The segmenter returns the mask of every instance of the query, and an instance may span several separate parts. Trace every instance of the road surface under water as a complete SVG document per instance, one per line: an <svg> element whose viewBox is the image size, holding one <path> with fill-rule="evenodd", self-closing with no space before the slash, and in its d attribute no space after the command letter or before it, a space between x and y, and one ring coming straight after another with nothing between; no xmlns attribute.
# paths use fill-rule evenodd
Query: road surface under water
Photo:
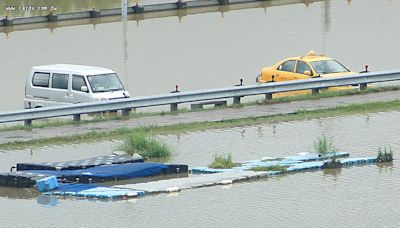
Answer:
<svg viewBox="0 0 400 228"><path fill-rule="evenodd" d="M373 165L345 168L340 170L307 172L273 177L266 180L236 184L226 187L219 186L200 189L186 190L176 194L162 194L135 199L110 202L66 198L62 199L41 197L25 189L0 188L0 226L71 226L95 226L182 227L242 227L248 225L255 227L277 226L282 227L397 227L399 223L396 215L400 214L398 191L400 190L398 160L392 164L381 166ZM192 167L206 165L211 162L215 153L232 153L234 160L239 161L261 158L265 156L276 157L295 154L312 150L314 140L323 134L333 138L336 147L341 151L351 152L351 156L376 156L378 146L390 146L394 152L394 157L398 158L400 125L396 124L400 112L393 111L352 116L336 117L232 128L207 130L175 135L163 135L157 136L175 149L169 162L186 163ZM72 160L108 154L117 149L121 141L104 142L79 145L55 146L30 150L0 152L0 171L7 171L10 166L18 162Z"/></svg>
<svg viewBox="0 0 400 228"><path fill-rule="evenodd" d="M0 78L0 94L1 100L0 111L23 109L25 79L32 66L46 64L67 63L100 66L116 70L129 91L135 96L168 93L178 85L181 91L186 91L231 86L239 83L239 79L243 77L245 85L254 82L262 67L271 65L286 57L306 54L311 49L336 58L355 71L363 70L364 63L369 63L371 70L397 69L400 65L399 49L400 28L400 1L377 0L300 1L294 0L288 1L274 0L265 7L232 10L235 6L223 7L221 11L178 17L167 17L128 22L125 27L121 21L107 23L80 25L59 28L53 24L47 28L33 30L15 31L11 28L0 33L0 52L2 56ZM66 11L87 8L87 2L73 1L70 8L64 7ZM119 1L113 1L100 7L103 8L118 6ZM77 22L71 20L71 25Z"/></svg>

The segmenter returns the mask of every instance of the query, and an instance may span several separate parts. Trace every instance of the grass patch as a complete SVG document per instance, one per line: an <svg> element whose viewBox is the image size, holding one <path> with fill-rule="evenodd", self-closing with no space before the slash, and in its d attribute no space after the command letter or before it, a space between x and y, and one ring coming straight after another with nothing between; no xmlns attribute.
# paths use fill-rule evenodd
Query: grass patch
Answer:
<svg viewBox="0 0 400 228"><path fill-rule="evenodd" d="M208 167L212 168L229 169L234 167L238 165L237 164L233 162L232 158L232 154L215 154L214 159L214 160Z"/></svg>
<svg viewBox="0 0 400 228"><path fill-rule="evenodd" d="M6 150L39 147L52 144L85 143L101 140L120 139L124 138L128 134L138 131L141 131L153 134L167 134L182 133L190 131L197 131L211 129L237 127L264 124L280 122L305 120L319 118L370 113L374 112L398 110L400 109L400 101L391 101L389 102L377 102L362 104L353 104L348 106L308 111L303 111L301 110L291 114L284 114L269 116L257 117L253 117L215 122L198 122L181 124L177 124L165 126L150 126L134 128L135 129L121 128L104 132L98 131L93 131L88 133L75 135L31 140L27 141L16 141L4 144L0 144L0 149Z"/></svg>
<svg viewBox="0 0 400 228"><path fill-rule="evenodd" d="M253 171L277 171L286 172L288 167L289 166L284 166L275 165L271 166L264 166L254 167L249 170Z"/></svg>
<svg viewBox="0 0 400 228"><path fill-rule="evenodd" d="M399 90L400 86L381 86L377 87L370 87L366 90L365 91L361 91L358 89L332 90L324 91L318 94L307 94L303 95L291 96L276 98L270 101L265 101L268 103L277 103L294 101L305 100L319 99L322 98L335 97L353 95L361 94L374 93L389 91Z"/></svg>
<svg viewBox="0 0 400 228"><path fill-rule="evenodd" d="M145 132L141 131L135 131L134 133L129 133L124 142L119 149L124 151L127 153L132 155L136 153L144 157L151 158L160 158L169 157L171 153L171 150L167 144L157 141L154 137Z"/></svg>
<svg viewBox="0 0 400 228"><path fill-rule="evenodd" d="M335 155L336 149L331 138L328 138L324 135L323 135L319 137L314 141L314 149L316 153L323 157L325 157L330 153L334 153Z"/></svg>

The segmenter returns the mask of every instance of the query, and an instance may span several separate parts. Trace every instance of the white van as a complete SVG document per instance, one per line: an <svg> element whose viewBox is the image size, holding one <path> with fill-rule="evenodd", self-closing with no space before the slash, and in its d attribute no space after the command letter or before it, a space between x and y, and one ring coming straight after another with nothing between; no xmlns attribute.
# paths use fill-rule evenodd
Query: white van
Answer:
<svg viewBox="0 0 400 228"><path fill-rule="evenodd" d="M37 66L33 67L31 72L26 81L24 105L26 109L66 104L87 102L125 98L130 96L129 92L125 90L123 85L115 72L111 70L103 68L87 66L62 64L51 65Z"/></svg>

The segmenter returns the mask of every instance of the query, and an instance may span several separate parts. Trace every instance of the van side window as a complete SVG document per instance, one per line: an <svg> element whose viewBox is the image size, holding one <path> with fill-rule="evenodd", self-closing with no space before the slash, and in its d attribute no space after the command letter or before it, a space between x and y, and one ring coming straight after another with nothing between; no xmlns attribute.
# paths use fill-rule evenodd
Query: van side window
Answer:
<svg viewBox="0 0 400 228"><path fill-rule="evenodd" d="M49 87L49 84L50 74L48 73L35 72L33 76L32 81L33 86L44 87Z"/></svg>
<svg viewBox="0 0 400 228"><path fill-rule="evenodd" d="M86 83L83 76L75 75L73 75L72 82L72 89L76 91L81 91L81 87L84 86L86 86Z"/></svg>
<svg viewBox="0 0 400 228"><path fill-rule="evenodd" d="M68 89L68 83L69 75L67 74L61 74L53 73L52 78L52 88L61 89Z"/></svg>

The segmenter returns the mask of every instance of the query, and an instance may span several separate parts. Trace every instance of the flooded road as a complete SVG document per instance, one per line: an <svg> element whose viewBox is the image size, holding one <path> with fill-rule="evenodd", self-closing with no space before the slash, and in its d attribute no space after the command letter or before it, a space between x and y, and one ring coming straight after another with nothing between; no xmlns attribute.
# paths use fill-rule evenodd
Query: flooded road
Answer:
<svg viewBox="0 0 400 228"><path fill-rule="evenodd" d="M52 26L48 29L0 32L0 52L2 56L0 78L0 92L1 100L0 111L22 109L23 104L25 79L32 66L46 64L67 63L100 66L116 70L133 96L167 93L179 85L182 91L231 86L239 83L239 79L243 78L245 84L254 83L256 77L263 66L269 66L286 57L305 54L312 49L337 59L356 71L363 70L364 63L369 63L371 70L396 69L400 67L399 45L400 30L394 28L400 27L400 2L387 0L380 1L364 0L316 1L318 2L296 0L286 1L275 0L263 7L238 10L225 8L220 12L214 12L178 17L169 17L127 22L125 37L122 22L81 25L59 28ZM78 9L87 7L82 5L73 9ZM117 0L110 5L119 4ZM282 6L272 6L278 3Z"/></svg>
<svg viewBox="0 0 400 228"><path fill-rule="evenodd" d="M139 199L111 202L40 197L26 190L13 191L8 188L0 188L0 197L1 225L6 226L12 225L22 226L26 224L46 226L79 226L92 223L104 226L124 226L128 225L158 227L172 226L187 227L241 227L248 225L255 227L276 226L295 227L341 227L345 226L368 227L395 227L399 225L395 215L400 214L398 191L400 190L398 160L394 160L393 165L381 166L371 165L326 172L322 171L299 173L274 177L262 181L242 183L226 187L221 186L183 191L177 194L147 196ZM314 139L322 134L333 137L336 147L341 151L351 152L351 156L376 156L378 146L390 146L394 152L394 158L398 157L400 146L398 139L400 132L400 125L396 124L400 112L383 112L364 115L337 117L252 126L201 131L177 135L160 135L159 139L165 141L175 149L170 162L188 163L190 167L207 165L211 162L215 153L232 153L234 160L241 161L261 158L265 156L276 157L311 151ZM61 158L68 160L108 154L117 149L121 141L94 144L55 146L40 149L17 151L4 151L0 153L0 163L1 171L7 171L9 167L17 162L44 161L57 161Z"/></svg>

